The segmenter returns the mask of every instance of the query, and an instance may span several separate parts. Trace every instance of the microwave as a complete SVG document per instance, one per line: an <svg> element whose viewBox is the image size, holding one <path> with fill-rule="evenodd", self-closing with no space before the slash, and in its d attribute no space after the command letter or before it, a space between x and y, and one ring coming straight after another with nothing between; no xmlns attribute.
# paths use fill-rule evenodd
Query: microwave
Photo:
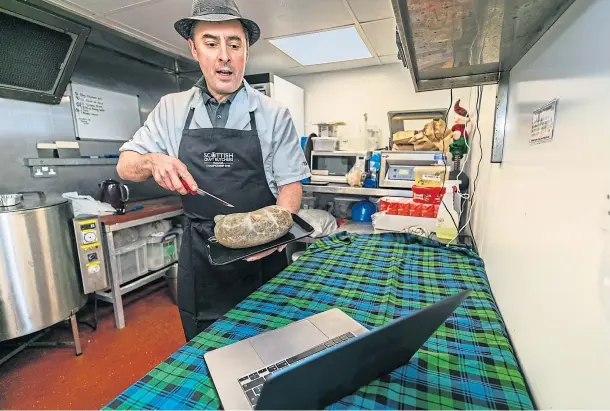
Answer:
<svg viewBox="0 0 610 411"><path fill-rule="evenodd" d="M368 152L350 151L312 151L310 166L312 176L311 179L312 182L347 183L346 176L353 167L358 164L364 169Z"/></svg>

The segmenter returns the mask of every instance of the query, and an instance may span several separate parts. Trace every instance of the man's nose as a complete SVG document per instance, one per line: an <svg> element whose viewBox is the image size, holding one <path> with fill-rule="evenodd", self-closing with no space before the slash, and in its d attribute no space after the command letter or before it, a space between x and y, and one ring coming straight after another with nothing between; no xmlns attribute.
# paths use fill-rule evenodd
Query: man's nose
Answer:
<svg viewBox="0 0 610 411"><path fill-rule="evenodd" d="M227 45L221 45L221 47L219 47L219 60L223 62L228 62L230 59L230 57Z"/></svg>

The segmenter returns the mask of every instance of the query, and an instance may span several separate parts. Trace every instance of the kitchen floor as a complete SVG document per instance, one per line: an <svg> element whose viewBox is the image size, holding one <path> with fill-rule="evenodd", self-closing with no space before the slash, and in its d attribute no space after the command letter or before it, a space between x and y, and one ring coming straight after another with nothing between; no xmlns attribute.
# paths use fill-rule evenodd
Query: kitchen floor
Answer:
<svg viewBox="0 0 610 411"><path fill-rule="evenodd" d="M98 302L98 326L96 331L81 323L79 328L83 354L76 358L73 347L49 348L28 348L0 366L0 409L100 409L128 387L185 343L177 307L172 301L165 282L159 281L124 296L126 327L122 330L115 329L112 305ZM72 341L69 325L60 324L39 341ZM88 304L79 314L79 321L93 323L93 306ZM0 358L7 354L6 343L0 345Z"/></svg>

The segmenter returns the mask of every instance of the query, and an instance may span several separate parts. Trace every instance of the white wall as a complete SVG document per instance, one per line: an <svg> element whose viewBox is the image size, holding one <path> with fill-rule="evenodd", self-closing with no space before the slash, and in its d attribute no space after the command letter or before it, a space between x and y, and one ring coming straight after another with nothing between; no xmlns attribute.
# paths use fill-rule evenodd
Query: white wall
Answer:
<svg viewBox="0 0 610 411"><path fill-rule="evenodd" d="M368 113L368 128L376 126L381 130L383 146L388 146L389 132L388 112L404 110L439 109L447 109L450 103L450 91L446 90L419 93L415 92L409 72L400 64L388 65L306 75L287 77L289 81L305 89L305 113L306 133L318 132L316 123L332 121L345 121L348 125L340 128L340 132L352 138L359 138L364 128L364 113ZM460 97L462 106L474 113L476 96L471 88L454 89L454 103ZM489 104L485 104L482 108L481 118L493 121L494 100ZM453 109L449 118L449 126L453 125ZM489 87L490 94L495 96L495 86Z"/></svg>
<svg viewBox="0 0 610 411"><path fill-rule="evenodd" d="M485 147L481 190L476 216L475 230L493 289L540 409L610 409L610 282L604 287L603 278L610 278L610 254L604 250L610 242L601 228L610 208L604 197L610 192L609 177L610 132L606 122L610 116L610 24L606 21L610 13L610 0L578 0L512 71L504 163L500 165L489 165L489 146ZM555 98L559 99L554 142L530 147L528 140L533 110Z"/></svg>
<svg viewBox="0 0 610 411"><path fill-rule="evenodd" d="M298 135L300 137L305 135L305 94L303 89L293 84L278 76L274 76L273 93L275 99L289 109L290 113Z"/></svg>

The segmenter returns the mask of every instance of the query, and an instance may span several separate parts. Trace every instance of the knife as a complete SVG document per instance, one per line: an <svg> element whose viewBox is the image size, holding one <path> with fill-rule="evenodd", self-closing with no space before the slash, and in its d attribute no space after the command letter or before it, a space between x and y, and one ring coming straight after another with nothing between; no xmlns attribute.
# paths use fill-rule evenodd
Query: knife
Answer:
<svg viewBox="0 0 610 411"><path fill-rule="evenodd" d="M193 190L190 187L183 178L180 179L184 187L190 194L195 195L205 196L209 196L215 199L226 206L232 208L235 207L231 204L205 191L201 189Z"/></svg>

